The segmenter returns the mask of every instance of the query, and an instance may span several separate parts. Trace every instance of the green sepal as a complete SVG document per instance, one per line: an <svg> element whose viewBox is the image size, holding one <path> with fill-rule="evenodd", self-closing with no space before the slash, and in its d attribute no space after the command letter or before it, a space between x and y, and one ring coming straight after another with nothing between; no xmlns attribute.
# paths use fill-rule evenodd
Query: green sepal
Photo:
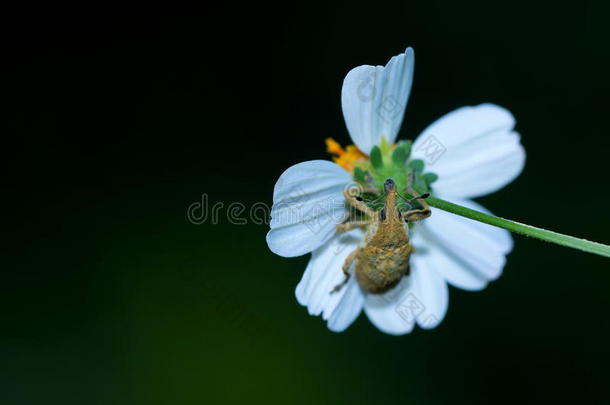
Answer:
<svg viewBox="0 0 610 405"><path fill-rule="evenodd" d="M414 159L412 160L411 160L408 166L412 168L416 173L422 173L424 169L424 161L420 159Z"/></svg>
<svg viewBox="0 0 610 405"><path fill-rule="evenodd" d="M411 152L411 141L401 141L394 150L392 154L392 160L395 165L401 167L405 165L406 161L409 157Z"/></svg>
<svg viewBox="0 0 610 405"><path fill-rule="evenodd" d="M366 180L368 172L359 167L355 167L354 172L354 178L357 182L362 183L366 183Z"/></svg>
<svg viewBox="0 0 610 405"><path fill-rule="evenodd" d="M420 193L423 193L431 191L430 190L428 185L424 178L421 174L417 174L414 176L414 180L412 185L415 190Z"/></svg>
<svg viewBox="0 0 610 405"><path fill-rule="evenodd" d="M438 179L438 175L434 173L430 172L424 174L424 178L425 182L429 185L436 181Z"/></svg>
<svg viewBox="0 0 610 405"><path fill-rule="evenodd" d="M383 161L381 151L379 147L378 146L374 146L372 150L371 149L370 157L372 165L375 169L381 169L383 166Z"/></svg>

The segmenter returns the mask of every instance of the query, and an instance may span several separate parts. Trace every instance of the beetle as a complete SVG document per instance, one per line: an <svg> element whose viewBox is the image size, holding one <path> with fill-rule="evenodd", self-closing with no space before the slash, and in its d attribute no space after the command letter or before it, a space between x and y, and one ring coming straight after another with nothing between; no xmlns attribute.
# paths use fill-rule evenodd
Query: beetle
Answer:
<svg viewBox="0 0 610 405"><path fill-rule="evenodd" d="M358 283L364 291L374 294L380 294L389 290L399 282L403 276L409 275L409 259L414 250L409 238L409 222L424 220L431 215L431 210L425 200L430 193L419 195L409 186L404 190L414 197L407 202L418 200L422 208L401 211L397 205L397 198L404 198L397 193L396 183L389 177L384 183L385 204L378 212L368 206L362 197L351 194L349 189L343 192L348 205L368 216L368 220L350 220L337 225L337 233L347 232L352 229L367 227L366 233L359 246L348 255L342 267L345 279L333 289L331 293L337 292L346 284L350 277L350 270L353 263L355 276ZM379 195L379 190L375 188L366 188L363 192Z"/></svg>

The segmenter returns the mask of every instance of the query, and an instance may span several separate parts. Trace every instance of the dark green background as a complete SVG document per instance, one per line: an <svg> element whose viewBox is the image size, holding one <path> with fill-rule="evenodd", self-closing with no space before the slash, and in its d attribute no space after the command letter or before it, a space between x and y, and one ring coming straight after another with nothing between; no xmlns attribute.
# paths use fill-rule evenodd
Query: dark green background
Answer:
<svg viewBox="0 0 610 405"><path fill-rule="evenodd" d="M434 403L607 402L610 398L608 324L610 277L608 260L517 236L503 276L480 293L451 290L449 311L439 328L396 338L380 333L362 316L343 334L334 334L295 301L294 290L309 258L286 259L270 254L265 242L266 225L230 225L222 215L219 224L192 225L186 218L187 207L207 193L210 203L270 203L274 181L287 166L305 160L325 158L324 137L349 142L340 109L340 88L346 71L360 64L382 64L410 44L416 52L415 80L400 137L412 138L442 114L461 106L493 101L513 111L528 157L524 172L512 185L479 201L501 216L608 243L609 62L609 12L602 2L453 2L425 1L243 6L232 2L224 7L169 5L27 5L2 12L2 78L4 142L4 237L2 260L0 403L15 404L390 403Z"/></svg>

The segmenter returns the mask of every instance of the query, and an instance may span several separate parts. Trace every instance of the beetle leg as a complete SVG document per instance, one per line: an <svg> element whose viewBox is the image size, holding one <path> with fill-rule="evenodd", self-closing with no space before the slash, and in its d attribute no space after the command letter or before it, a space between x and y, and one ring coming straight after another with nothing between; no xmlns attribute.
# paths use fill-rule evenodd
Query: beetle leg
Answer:
<svg viewBox="0 0 610 405"><path fill-rule="evenodd" d="M363 193L367 193L374 194L378 196L381 194L379 189L374 187L369 187L359 190Z"/></svg>
<svg viewBox="0 0 610 405"><path fill-rule="evenodd" d="M341 233L346 232L350 230L363 227L368 225L370 221L360 220L358 221L350 221L339 224L336 227L336 231L337 233Z"/></svg>
<svg viewBox="0 0 610 405"><path fill-rule="evenodd" d="M375 212L369 207L358 197L350 194L349 190L344 190L343 194L348 204L357 209L361 211L370 217L375 217Z"/></svg>
<svg viewBox="0 0 610 405"><path fill-rule="evenodd" d="M410 222L423 220L431 215L431 211L429 206L427 202L422 198L418 199L420 195L410 187L406 187L406 192L413 196L413 199L417 199L422 207L421 209L417 209L409 210L403 213L405 220Z"/></svg>
<svg viewBox="0 0 610 405"><path fill-rule="evenodd" d="M359 249L356 249L348 255L342 267L342 270L345 276L345 279L340 283L333 288L330 293L334 293L340 291L343 286L349 281L350 277L350 275L349 270L352 264L355 259Z"/></svg>

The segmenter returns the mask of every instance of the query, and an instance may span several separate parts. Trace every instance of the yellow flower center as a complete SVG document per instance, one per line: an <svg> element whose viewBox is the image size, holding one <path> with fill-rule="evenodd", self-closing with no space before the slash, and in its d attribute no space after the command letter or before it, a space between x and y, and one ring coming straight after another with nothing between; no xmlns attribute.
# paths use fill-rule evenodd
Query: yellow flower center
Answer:
<svg viewBox="0 0 610 405"><path fill-rule="evenodd" d="M352 172L356 166L363 163L367 163L370 158L361 151L354 145L348 145L344 150L338 142L331 138L328 138L324 141L326 142L327 152L333 155L333 161L337 164L345 169L349 172Z"/></svg>

